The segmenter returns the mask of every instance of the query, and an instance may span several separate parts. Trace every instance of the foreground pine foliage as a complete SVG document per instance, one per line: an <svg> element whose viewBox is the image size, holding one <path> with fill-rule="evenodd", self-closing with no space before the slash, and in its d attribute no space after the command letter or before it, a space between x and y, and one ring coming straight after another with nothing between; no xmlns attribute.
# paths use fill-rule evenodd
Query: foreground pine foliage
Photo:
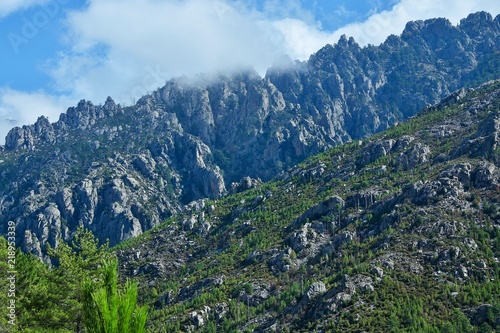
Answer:
<svg viewBox="0 0 500 333"><path fill-rule="evenodd" d="M103 282L103 286L96 290L96 283L92 280L88 279L84 282L83 291L83 299L84 321L87 332L92 333L144 333L147 315L147 308L143 307L137 306L137 285L129 281L127 281L122 291L118 289L118 279L117 274L118 262L116 259L111 261L105 261L103 264L104 273Z"/></svg>

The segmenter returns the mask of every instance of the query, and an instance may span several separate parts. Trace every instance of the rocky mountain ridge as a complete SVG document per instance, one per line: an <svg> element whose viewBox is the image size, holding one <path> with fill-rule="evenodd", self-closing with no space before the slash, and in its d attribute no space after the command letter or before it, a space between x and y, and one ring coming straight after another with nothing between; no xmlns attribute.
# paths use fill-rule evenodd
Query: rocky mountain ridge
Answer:
<svg viewBox="0 0 500 333"><path fill-rule="evenodd" d="M115 250L120 260L122 275L141 280L141 297L153 310L148 324L151 332L227 332L238 331L261 332L376 332L384 330L395 332L496 332L500 327L500 247L500 81L494 81L475 89L461 90L397 126L369 138L342 145L310 158L267 183L255 184L254 188L215 200L202 201L143 235L120 244Z"/></svg>
<svg viewBox="0 0 500 333"><path fill-rule="evenodd" d="M456 90L500 77L500 18L483 12L470 15L456 27L445 19L409 22L401 36L391 36L381 45L361 48L353 39L341 38L337 44L324 46L306 62L281 63L269 69L264 79L250 69L229 75L221 74L217 77L200 76L194 83L185 78L171 79L165 86L142 98L133 107L122 107L109 98L102 106L83 101L71 108L54 124L42 117L33 125L13 129L7 136L5 146L0 148L0 172L3 181L0 185L0 232L5 233L6 221L13 220L17 224L18 245L25 251L43 255L46 243L56 245L58 238L68 240L77 227L82 225L92 230L101 240L110 239L112 245L138 235L169 217L180 213L189 202L204 198L220 198L231 188L259 182L244 177L268 180L305 158L351 140L369 136L416 114L425 106L436 102ZM417 147L423 161L426 154L425 147ZM402 168L415 162L408 157Z"/></svg>

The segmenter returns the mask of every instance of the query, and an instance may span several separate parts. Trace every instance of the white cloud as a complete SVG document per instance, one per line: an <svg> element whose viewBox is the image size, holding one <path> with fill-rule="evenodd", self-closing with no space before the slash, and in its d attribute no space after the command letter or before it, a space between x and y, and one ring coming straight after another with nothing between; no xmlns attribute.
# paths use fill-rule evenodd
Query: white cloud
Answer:
<svg viewBox="0 0 500 333"><path fill-rule="evenodd" d="M332 33L325 32L314 26L308 25L303 21L295 19L283 19L273 23L273 27L279 32L283 41L281 45L283 52L293 59L305 60L308 59L311 54L317 51L322 47L334 41Z"/></svg>
<svg viewBox="0 0 500 333"><path fill-rule="evenodd" d="M2 0L0 3L0 18L6 17L7 16L17 11L26 9L33 6L37 5L41 5L48 2L50 0Z"/></svg>
<svg viewBox="0 0 500 333"><path fill-rule="evenodd" d="M345 6L345 5L341 4L343 5L338 6L336 10L334 12L337 16L342 17L351 17L357 14L357 12L355 11L348 10Z"/></svg>
<svg viewBox="0 0 500 333"><path fill-rule="evenodd" d="M318 24L317 20L313 11L316 9L317 5L316 1L310 1L308 5L311 8L304 8L300 0L265 0L262 7L262 13L266 16L268 20L277 20L285 18L292 18L300 20L307 24L316 25Z"/></svg>
<svg viewBox="0 0 500 333"><path fill-rule="evenodd" d="M84 10L74 12L70 15L68 23L71 33L68 39L72 44L72 53L63 54L48 66L48 71L55 80L56 86L74 95L93 100L103 100L108 94L120 102L129 103L138 95L163 85L171 76L192 75L196 73L230 69L243 65L252 65L263 74L266 69L283 51L280 45L282 37L276 35L276 31L266 31L271 26L265 21L265 17L259 12L247 10L242 6L231 6L225 1L190 0L184 1L129 0L92 0Z"/></svg>
<svg viewBox="0 0 500 333"><path fill-rule="evenodd" d="M335 32L332 37L336 40L343 34L351 36L361 45L373 44L377 45L383 42L389 34L393 34L400 35L408 21L422 20L439 17L444 17L450 20L454 24L458 24L460 20L466 17L471 13L479 11L488 11L494 16L500 14L500 1L482 0L402 0L390 10L372 15L369 19L361 23L354 23L340 29Z"/></svg>
<svg viewBox="0 0 500 333"><path fill-rule="evenodd" d="M8 88L0 88L0 142L3 143L8 131L14 127L29 124L34 124L40 115L44 115L52 122L58 121L60 113L66 111L67 107L71 101L64 97L55 97L44 92L40 91L29 93L15 90Z"/></svg>

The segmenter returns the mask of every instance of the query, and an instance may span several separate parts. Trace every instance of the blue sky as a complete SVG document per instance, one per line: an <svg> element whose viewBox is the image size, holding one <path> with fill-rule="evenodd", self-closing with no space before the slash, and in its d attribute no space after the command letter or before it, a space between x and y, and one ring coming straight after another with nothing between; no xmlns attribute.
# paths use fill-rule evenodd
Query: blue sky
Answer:
<svg viewBox="0 0 500 333"><path fill-rule="evenodd" d="M500 14L500 1L483 0L151 0L0 0L0 145L11 127L34 123L41 114L49 117L50 122L57 121L59 114L82 99L88 99L99 105L109 95L122 104L131 104L142 95L155 89L172 77L203 72L226 71L249 65L255 68L262 74L277 59L284 54L293 59L306 60L309 56L327 43L334 44L342 34L354 37L361 45L382 43L390 33L400 34L407 21L437 17L446 17L456 24L470 13L485 9L495 16Z"/></svg>

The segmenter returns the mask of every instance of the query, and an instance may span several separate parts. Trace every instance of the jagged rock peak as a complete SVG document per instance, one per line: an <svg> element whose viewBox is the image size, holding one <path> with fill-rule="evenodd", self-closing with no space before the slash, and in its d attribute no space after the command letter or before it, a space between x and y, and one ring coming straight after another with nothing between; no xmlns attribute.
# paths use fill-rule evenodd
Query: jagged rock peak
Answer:
<svg viewBox="0 0 500 333"><path fill-rule="evenodd" d="M35 123L36 124L30 126L16 127L11 130L6 137L5 150L28 149L32 149L37 139L43 142L54 142L55 138L55 134L53 126L45 116L40 116Z"/></svg>
<svg viewBox="0 0 500 333"><path fill-rule="evenodd" d="M359 47L359 46L353 37L349 37L349 39L344 33L339 39L339 40L337 43L338 46L343 48L354 47Z"/></svg>
<svg viewBox="0 0 500 333"><path fill-rule="evenodd" d="M470 14L465 18L461 20L459 26L462 27L476 25L474 26L484 25L485 23L489 25L492 23L497 23L500 17L500 15L499 15L494 19L492 15L488 12L482 11Z"/></svg>
<svg viewBox="0 0 500 333"><path fill-rule="evenodd" d="M487 34L492 32L495 33L500 33L500 14L494 20L490 13L484 11L471 14L468 17L461 20L459 26L462 29L472 38L476 38L481 37L481 35Z"/></svg>
<svg viewBox="0 0 500 333"><path fill-rule="evenodd" d="M452 23L448 19L444 18L434 18L432 19L411 21L407 23L403 32L403 36L427 29L431 28L435 29L444 28L448 28L453 27Z"/></svg>
<svg viewBox="0 0 500 333"><path fill-rule="evenodd" d="M81 100L76 107L69 107L65 113L60 114L58 122L50 123L49 119L42 114L33 125L25 125L21 127L14 127L6 136L5 150L15 150L19 149L23 150L35 147L37 141L44 143L51 143L55 142L59 134L63 133L69 128L77 128L84 129L95 124L98 119L113 115L113 113L120 109L120 105L117 105L111 97L108 97L103 107L94 105L91 101Z"/></svg>
<svg viewBox="0 0 500 333"><path fill-rule="evenodd" d="M109 96L108 96L104 105L104 109L110 111L116 110L117 106L114 100Z"/></svg>
<svg viewBox="0 0 500 333"><path fill-rule="evenodd" d="M11 130L7 135L5 141L5 149L7 150L26 149L30 149L33 145L33 141L34 141L32 133L30 127L26 126L21 127L16 127Z"/></svg>

